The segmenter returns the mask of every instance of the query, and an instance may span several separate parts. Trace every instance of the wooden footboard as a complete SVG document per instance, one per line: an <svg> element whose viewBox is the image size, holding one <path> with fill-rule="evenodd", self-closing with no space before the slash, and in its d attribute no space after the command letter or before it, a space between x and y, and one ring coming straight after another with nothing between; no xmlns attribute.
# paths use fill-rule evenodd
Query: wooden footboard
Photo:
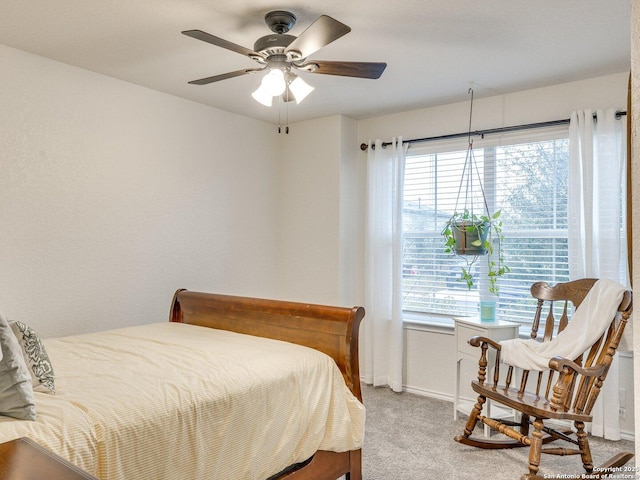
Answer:
<svg viewBox="0 0 640 480"><path fill-rule="evenodd" d="M359 378L358 345L359 325L365 313L362 307L347 308L282 301L193 292L182 289L175 292L171 308L170 321L197 325L291 342L319 350L333 358L341 371L347 386L361 402L362 398ZM361 480L361 450L341 453L318 451L310 461L278 477L282 480L333 480L345 474L349 480Z"/></svg>

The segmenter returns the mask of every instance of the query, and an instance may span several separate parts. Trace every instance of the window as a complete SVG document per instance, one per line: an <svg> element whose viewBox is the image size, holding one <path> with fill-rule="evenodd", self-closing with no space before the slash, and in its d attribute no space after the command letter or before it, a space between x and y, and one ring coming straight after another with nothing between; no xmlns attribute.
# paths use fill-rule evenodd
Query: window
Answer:
<svg viewBox="0 0 640 480"><path fill-rule="evenodd" d="M531 130L509 138L474 140L474 154L479 174L483 179L484 192L491 212L502 210L505 262L512 270L499 280L500 294L497 316L513 321L531 322L536 306L529 293L531 283L540 280L556 283L568 280L567 209L567 188L569 151L568 128ZM403 216L403 307L405 311L446 315L450 316L476 314L478 310L479 291L487 280L483 273L485 263L480 256L473 268L475 285L471 291L459 277L464 260L454 255L445 253L442 229L454 211L467 149L466 138L457 143L412 145L406 158Z"/></svg>

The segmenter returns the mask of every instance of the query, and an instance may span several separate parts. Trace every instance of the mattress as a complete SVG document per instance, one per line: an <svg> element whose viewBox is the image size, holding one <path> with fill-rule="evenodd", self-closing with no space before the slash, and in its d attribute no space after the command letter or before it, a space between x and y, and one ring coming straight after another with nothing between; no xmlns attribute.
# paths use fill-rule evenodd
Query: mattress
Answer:
<svg viewBox="0 0 640 480"><path fill-rule="evenodd" d="M36 392L37 419L34 423L3 418L0 424L0 442L26 435L103 480L132 480L265 479L292 464L305 461L317 450L346 451L361 448L364 434L365 409L346 386L339 370L331 358L315 350L290 343L197 326L167 322L47 340L45 344L56 374L56 396Z"/></svg>

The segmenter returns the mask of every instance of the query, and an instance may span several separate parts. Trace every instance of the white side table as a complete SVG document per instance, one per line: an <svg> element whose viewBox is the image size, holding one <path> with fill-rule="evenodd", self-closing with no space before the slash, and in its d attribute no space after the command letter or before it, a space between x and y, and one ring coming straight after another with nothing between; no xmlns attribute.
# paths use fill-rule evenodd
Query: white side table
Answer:
<svg viewBox="0 0 640 480"><path fill-rule="evenodd" d="M483 336L498 342L502 340L517 338L519 334L519 323L498 320L491 322L480 321L480 317L454 317L456 345L456 378L454 398L454 420L458 420L458 412L469 414L475 402L460 401L460 368L462 359L468 359L477 364L480 357L481 349L470 345L467 341L474 336ZM487 400L484 406L486 417L503 418L513 416L513 411L502 408L492 414L490 400ZM490 368L495 357L489 348L488 353L488 363L487 378L490 378ZM489 435L490 428L485 425L485 436Z"/></svg>

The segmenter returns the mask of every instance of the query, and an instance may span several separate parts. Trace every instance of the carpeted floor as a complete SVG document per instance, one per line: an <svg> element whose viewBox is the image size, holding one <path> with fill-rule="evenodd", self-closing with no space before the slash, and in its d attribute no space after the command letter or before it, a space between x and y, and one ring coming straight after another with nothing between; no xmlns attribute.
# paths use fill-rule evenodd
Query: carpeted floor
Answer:
<svg viewBox="0 0 640 480"><path fill-rule="evenodd" d="M366 432L363 450L363 480L420 480L431 479L464 480L475 479L514 480L527 471L527 449L522 448L506 450L483 450L459 444L453 441L453 437L461 433L466 420L453 420L452 403L407 393L397 394L387 388L363 386L363 398L367 411ZM583 472L579 456L562 457L543 455L540 475L573 475L579 479ZM622 450L634 452L634 443L628 441L612 442L590 437L592 453L596 466Z"/></svg>

